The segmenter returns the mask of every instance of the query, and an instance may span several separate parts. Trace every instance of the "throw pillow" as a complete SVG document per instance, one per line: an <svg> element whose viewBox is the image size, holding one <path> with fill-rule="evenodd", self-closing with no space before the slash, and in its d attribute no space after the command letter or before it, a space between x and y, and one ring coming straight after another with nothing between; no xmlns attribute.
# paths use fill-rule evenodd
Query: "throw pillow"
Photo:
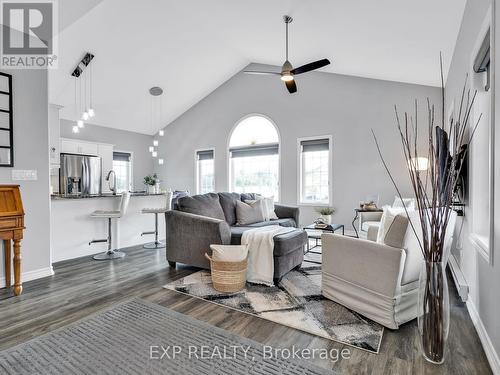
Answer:
<svg viewBox="0 0 500 375"><path fill-rule="evenodd" d="M384 244L386 235L393 222L395 217L399 214L405 212L404 208L396 208L389 206L383 206L383 214L380 223L380 225L377 236L377 243Z"/></svg>
<svg viewBox="0 0 500 375"><path fill-rule="evenodd" d="M277 220L278 218L274 210L275 210L274 203L274 196L270 197L265 197L258 195L257 195L255 200L245 200L243 201L249 204L252 204L258 200L264 201L263 202L262 206L263 210L264 220L267 221L273 220Z"/></svg>
<svg viewBox="0 0 500 375"><path fill-rule="evenodd" d="M395 197L392 207L395 208L406 208L408 211L417 209L416 208L415 198L405 198L401 199L400 197L396 196Z"/></svg>
<svg viewBox="0 0 500 375"><path fill-rule="evenodd" d="M259 222L265 221L264 217L263 204L263 200L257 200L251 204L243 202L236 201L236 209L237 225L247 225Z"/></svg>

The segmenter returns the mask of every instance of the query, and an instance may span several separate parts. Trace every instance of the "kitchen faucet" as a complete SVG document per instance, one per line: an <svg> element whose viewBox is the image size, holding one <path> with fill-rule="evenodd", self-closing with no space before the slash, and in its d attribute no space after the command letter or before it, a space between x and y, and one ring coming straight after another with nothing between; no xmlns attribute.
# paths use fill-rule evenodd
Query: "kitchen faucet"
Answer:
<svg viewBox="0 0 500 375"><path fill-rule="evenodd" d="M116 195L116 174L114 170L110 170L107 175L106 180L107 182L108 180L108 185L110 190L111 190L113 195ZM109 184L111 174L113 174L113 186L112 188L110 182Z"/></svg>

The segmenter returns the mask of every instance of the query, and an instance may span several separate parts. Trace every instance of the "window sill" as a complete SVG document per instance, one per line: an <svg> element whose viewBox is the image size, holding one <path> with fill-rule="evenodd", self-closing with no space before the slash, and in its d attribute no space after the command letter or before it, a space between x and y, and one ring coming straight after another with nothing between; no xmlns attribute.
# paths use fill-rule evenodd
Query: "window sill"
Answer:
<svg viewBox="0 0 500 375"><path fill-rule="evenodd" d="M484 259L489 263L490 261L490 252L489 241L487 236L482 236L475 233L471 233L469 237L470 240L473 246Z"/></svg>
<svg viewBox="0 0 500 375"><path fill-rule="evenodd" d="M298 206L311 207L330 207L330 204L328 203L310 203L298 202L297 204Z"/></svg>

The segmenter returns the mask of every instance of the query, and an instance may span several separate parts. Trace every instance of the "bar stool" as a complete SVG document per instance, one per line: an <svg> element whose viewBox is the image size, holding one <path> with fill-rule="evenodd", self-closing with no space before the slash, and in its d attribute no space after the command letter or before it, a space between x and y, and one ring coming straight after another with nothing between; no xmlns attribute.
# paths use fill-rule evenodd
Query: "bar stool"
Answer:
<svg viewBox="0 0 500 375"><path fill-rule="evenodd" d="M149 214L153 213L155 216L155 231L142 232L141 236L150 234L154 234L155 238L154 242L144 244L142 248L149 249L158 249L163 248L166 246L164 242L158 240L158 214L164 213L171 210L173 192L169 191L164 194L165 200L165 206L161 208L145 208L140 211L144 214Z"/></svg>
<svg viewBox="0 0 500 375"><path fill-rule="evenodd" d="M97 243L108 242L108 248L106 252L98 254L93 256L93 259L98 260L106 260L120 258L124 257L125 253L112 249L112 219L118 219L125 215L127 210L130 198L130 192L123 192L121 198L120 203L119 210L113 210L107 211L99 210L92 212L90 216L94 218L104 218L108 219L108 234L107 239L101 239L93 240L89 242L89 246L93 243Z"/></svg>

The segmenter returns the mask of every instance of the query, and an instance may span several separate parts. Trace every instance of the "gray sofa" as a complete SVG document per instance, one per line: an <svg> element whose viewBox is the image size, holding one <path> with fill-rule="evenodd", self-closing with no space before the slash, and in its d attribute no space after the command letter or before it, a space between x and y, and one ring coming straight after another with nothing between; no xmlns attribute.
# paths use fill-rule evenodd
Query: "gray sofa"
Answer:
<svg viewBox="0 0 500 375"><path fill-rule="evenodd" d="M221 193L210 193L206 194L184 197L180 198L173 210L166 213L166 233L167 247L166 256L170 266L175 268L177 262L202 268L209 269L210 265L204 254L211 253L209 244L232 244L237 245L241 243L241 237L244 231L252 228L277 224L288 227L297 227L299 220L299 209L291 206L275 205L275 212L278 219L274 220L256 223L246 226L238 226L236 222L236 200L243 200L255 199L255 194ZM302 230L297 230L274 237L274 278L277 283L288 271L300 266L303 260L303 252L304 246L307 242L307 234Z"/></svg>

